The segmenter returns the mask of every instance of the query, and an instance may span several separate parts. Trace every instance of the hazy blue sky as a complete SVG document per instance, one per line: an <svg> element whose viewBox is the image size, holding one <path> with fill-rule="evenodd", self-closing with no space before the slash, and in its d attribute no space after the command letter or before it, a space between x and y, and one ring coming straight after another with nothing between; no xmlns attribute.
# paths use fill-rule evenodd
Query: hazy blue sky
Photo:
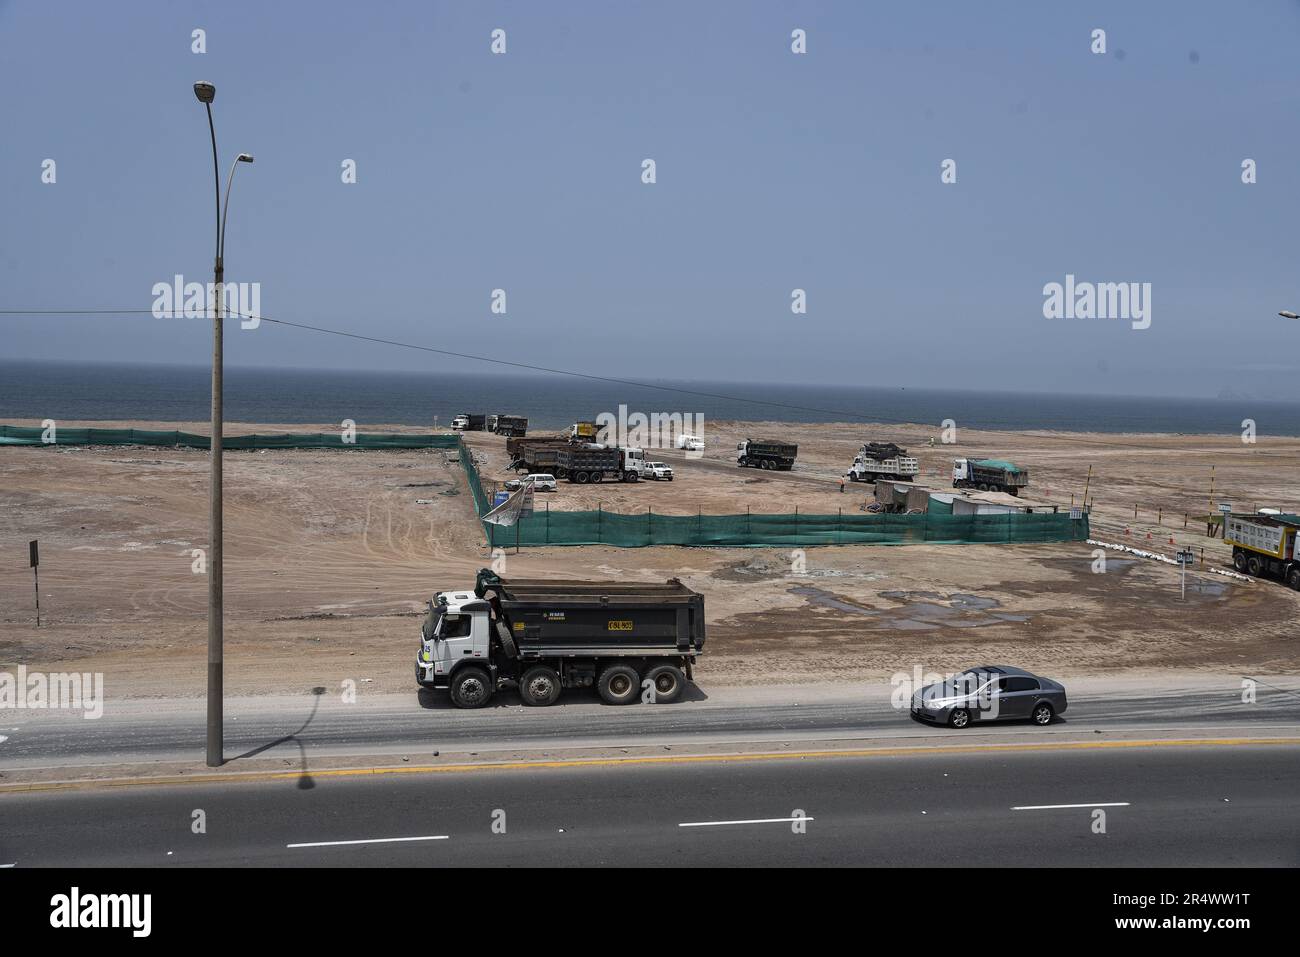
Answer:
<svg viewBox="0 0 1300 957"><path fill-rule="evenodd" d="M1215 3L518 2L356 3L0 2L0 308L151 307L154 282L210 277L213 236L212 167L206 120L191 83L212 80L222 173L239 150L257 157L237 175L227 245L227 280L260 282L264 314L517 360L622 376L1204 395L1232 391L1300 398L1300 327L1274 315L1300 306L1300 6L1293 2ZM209 331L204 320L0 318L0 357L207 362ZM266 326L227 334L228 361L234 365L430 369L456 360ZM1152 326L1139 332L1124 320L1045 320L1042 287L1069 274L1083 281L1152 283ZM506 289L508 315L489 313L492 289ZM791 314L793 288L807 289L808 314ZM808 53L790 52L792 29L807 30ZM1092 29L1107 30L1107 54L1090 52ZM489 51L493 28L506 30L507 54ZM656 160L658 183L641 183L642 159ZM1241 184L1244 158L1258 163L1258 183ZM940 183L940 163L956 160L957 183ZM41 183L43 159L57 161L57 184ZM341 183L343 160L357 161L358 183ZM207 53L191 53L193 29L206 29Z"/></svg>

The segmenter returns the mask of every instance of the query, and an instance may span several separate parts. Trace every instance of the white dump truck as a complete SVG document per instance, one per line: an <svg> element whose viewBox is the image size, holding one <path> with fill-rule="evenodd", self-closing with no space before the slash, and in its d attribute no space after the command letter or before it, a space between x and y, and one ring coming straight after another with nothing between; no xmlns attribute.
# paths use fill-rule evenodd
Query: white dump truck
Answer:
<svg viewBox="0 0 1300 957"><path fill-rule="evenodd" d="M892 443L866 443L858 450L852 466L847 473L847 477L853 482L874 482L878 480L909 480L918 475L920 470L918 460L914 457L907 455L907 450Z"/></svg>
<svg viewBox="0 0 1300 957"><path fill-rule="evenodd" d="M705 640L704 597L676 579L658 583L599 582L554 580L505 580L486 568L479 572L473 590L438 592L428 604L415 665L417 683L423 688L448 692L454 705L464 708L483 708L502 685L515 684L525 705L543 706L555 703L563 689L593 687L608 704L669 703L682 696Z"/></svg>
<svg viewBox="0 0 1300 957"><path fill-rule="evenodd" d="M1233 564L1237 571L1257 577L1271 577L1283 581L1293 589L1300 590L1300 554L1297 550L1297 534L1300 529L1300 515L1270 514L1225 515L1224 541L1233 546Z"/></svg>

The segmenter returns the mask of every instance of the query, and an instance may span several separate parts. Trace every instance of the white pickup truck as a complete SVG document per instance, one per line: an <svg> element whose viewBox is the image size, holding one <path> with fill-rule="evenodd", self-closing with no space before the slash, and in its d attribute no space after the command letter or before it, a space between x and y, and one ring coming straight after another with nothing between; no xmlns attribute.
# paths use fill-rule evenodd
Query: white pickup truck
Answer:
<svg viewBox="0 0 1300 957"><path fill-rule="evenodd" d="M647 479L673 481L673 468L662 462L649 461L644 463L642 477Z"/></svg>

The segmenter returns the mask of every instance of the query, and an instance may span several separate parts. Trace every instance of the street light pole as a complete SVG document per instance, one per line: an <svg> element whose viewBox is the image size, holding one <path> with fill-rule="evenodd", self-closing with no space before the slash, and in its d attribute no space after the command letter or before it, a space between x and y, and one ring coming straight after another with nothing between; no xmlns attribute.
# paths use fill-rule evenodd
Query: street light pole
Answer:
<svg viewBox="0 0 1300 957"><path fill-rule="evenodd" d="M225 210L222 206L216 142L211 107L216 89L211 83L199 82L194 85L195 96L206 106L212 145L216 199L216 239L214 263L214 316L211 385L210 494L210 541L207 565L208 581L207 727L206 742L206 764L217 768L224 762L223 743L223 500L222 496L223 408L223 347L224 251L225 222L234 171L239 162L253 162L252 155L240 154L232 166L228 181Z"/></svg>

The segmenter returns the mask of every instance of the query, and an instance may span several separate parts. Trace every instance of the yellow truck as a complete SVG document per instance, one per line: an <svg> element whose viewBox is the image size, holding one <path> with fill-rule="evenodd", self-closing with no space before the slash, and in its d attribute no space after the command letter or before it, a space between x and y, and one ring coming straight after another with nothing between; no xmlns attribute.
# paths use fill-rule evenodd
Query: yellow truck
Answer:
<svg viewBox="0 0 1300 957"><path fill-rule="evenodd" d="M1225 517L1224 541L1233 546L1233 564L1237 571L1257 577L1270 577L1282 580L1293 589L1300 590L1300 553L1297 549L1297 533L1300 529L1300 515L1282 514L1267 514L1236 515L1230 514Z"/></svg>

